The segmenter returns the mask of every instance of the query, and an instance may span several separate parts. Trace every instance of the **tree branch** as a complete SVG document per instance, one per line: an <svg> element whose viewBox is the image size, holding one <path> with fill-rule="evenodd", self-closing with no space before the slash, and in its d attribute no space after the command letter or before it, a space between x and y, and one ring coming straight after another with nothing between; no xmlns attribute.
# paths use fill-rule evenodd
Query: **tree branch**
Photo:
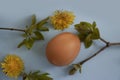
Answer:
<svg viewBox="0 0 120 80"><path fill-rule="evenodd" d="M80 64L82 65L83 64L89 60L94 57L101 52L107 48L109 46L105 46L103 47L91 56L84 60L79 63Z"/></svg>
<svg viewBox="0 0 120 80"><path fill-rule="evenodd" d="M0 28L0 30L7 30L16 31L25 32L25 30L21 29L9 28Z"/></svg>
<svg viewBox="0 0 120 80"><path fill-rule="evenodd" d="M76 64L75 65L79 66L77 67L78 68L74 67L69 71L69 75L71 75L76 74L74 73L78 70L81 70L81 65L82 65L86 62L93 58L94 57L107 48L111 46L120 45L120 42L112 43L107 41L102 38L99 39L106 44L106 45L99 50L91 56L84 60Z"/></svg>

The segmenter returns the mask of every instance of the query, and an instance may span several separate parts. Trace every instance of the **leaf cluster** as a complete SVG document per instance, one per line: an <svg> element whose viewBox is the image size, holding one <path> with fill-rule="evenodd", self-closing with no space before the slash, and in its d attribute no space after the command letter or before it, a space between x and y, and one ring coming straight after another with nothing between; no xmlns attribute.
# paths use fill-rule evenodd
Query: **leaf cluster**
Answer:
<svg viewBox="0 0 120 80"><path fill-rule="evenodd" d="M50 30L46 27L43 26L47 23L47 22L49 18L49 17L46 18L38 22L37 23L36 17L34 14L32 17L32 22L30 26L26 26L25 32L22 36L24 37L24 40L18 45L18 49L19 48L24 45L29 49L31 49L35 41L40 40L44 40L44 36L42 35L41 31L48 31Z"/></svg>
<svg viewBox="0 0 120 80"><path fill-rule="evenodd" d="M40 71L35 71L37 72L31 72L28 74L24 73L23 80L54 80L52 78L48 76L50 74L46 73L40 74Z"/></svg>
<svg viewBox="0 0 120 80"><path fill-rule="evenodd" d="M88 22L80 22L80 23L75 25L75 29L79 32L78 36L83 43L84 41L85 48L89 48L92 44L94 39L95 40L100 38L100 35L99 30L96 26L96 22L93 22L92 24Z"/></svg>

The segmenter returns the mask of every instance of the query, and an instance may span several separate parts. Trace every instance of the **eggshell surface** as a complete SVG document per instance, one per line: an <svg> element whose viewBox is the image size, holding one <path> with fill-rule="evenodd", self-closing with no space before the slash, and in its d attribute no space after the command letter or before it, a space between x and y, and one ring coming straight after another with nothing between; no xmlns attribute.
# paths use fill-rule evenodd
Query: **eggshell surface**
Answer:
<svg viewBox="0 0 120 80"><path fill-rule="evenodd" d="M46 49L46 55L49 62L57 66L64 66L70 64L77 56L80 50L80 44L81 46L80 41L77 35L74 34L69 32L64 32L62 33L57 35L52 39L48 42Z"/></svg>

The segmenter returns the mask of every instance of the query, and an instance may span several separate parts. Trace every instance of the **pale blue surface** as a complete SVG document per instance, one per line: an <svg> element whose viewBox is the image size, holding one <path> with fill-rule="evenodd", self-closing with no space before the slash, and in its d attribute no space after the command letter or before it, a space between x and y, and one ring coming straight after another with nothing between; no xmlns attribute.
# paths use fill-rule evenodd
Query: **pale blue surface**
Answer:
<svg viewBox="0 0 120 80"><path fill-rule="evenodd" d="M39 21L40 20L52 14L55 10L59 9L60 10L69 10L74 12L76 16L75 23L79 23L81 21L87 21L91 22L96 21L99 29L100 29L101 35L104 39L111 41L120 41L120 8L120 0L0 0L0 27L6 27L23 28L27 25L25 24L30 24L30 16L35 13ZM45 56L45 48L48 41L57 34L62 32L53 30L54 29L50 27L50 31L44 33L45 39L45 41L42 41L36 42L32 49L28 51L25 47L19 48L18 50L17 45L22 39L24 38L20 37L21 32L1 31L0 32L0 61L2 61L5 55L9 53L12 54L12 53L21 56L25 63L25 67L27 72L30 71L40 70L44 72L49 72L54 79L55 80L120 80L120 46L116 47L111 47L107 49L100 54L89 61L83 65L82 72L82 74L77 73L73 76L69 76L67 72L70 68L68 66L62 67L57 67L53 65L50 64L47 60ZM79 55L75 60L73 63L75 63L84 59L90 56L91 55L101 47L105 45L99 41L95 41L95 45L88 49L84 49L84 46L82 45L81 51ZM10 79L5 77L5 75L0 71L0 80L12 80ZM73 26L69 27L71 28L64 30L71 32L76 33ZM23 79L18 79L21 80Z"/></svg>

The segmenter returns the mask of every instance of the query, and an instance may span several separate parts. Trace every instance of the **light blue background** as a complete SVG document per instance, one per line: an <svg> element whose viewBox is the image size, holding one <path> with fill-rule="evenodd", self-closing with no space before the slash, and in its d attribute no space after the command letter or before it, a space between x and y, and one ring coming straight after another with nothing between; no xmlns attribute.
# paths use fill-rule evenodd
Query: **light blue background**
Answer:
<svg viewBox="0 0 120 80"><path fill-rule="evenodd" d="M74 24L78 23L81 21L87 21L91 22L96 21L102 37L107 40L110 41L115 42L119 42L120 40L120 0L0 0L0 27L7 27L22 28L22 29L28 24L29 26L30 22L30 17L32 14L36 14L38 20L40 20L50 15L56 10L69 10L74 12L76 16L76 18ZM46 58L45 53L45 49L47 42L57 34L61 33L63 31L55 31L50 25L50 31L48 32L43 33L45 37L45 41L40 41L35 43L35 44L31 50L28 50L24 47L17 49L17 44L24 39L20 36L22 32L10 31L0 31L0 61L2 61L6 54L16 54L20 56L24 60L26 72L38 70L40 70L43 72L48 72L52 75L49 75L55 79L53 80L120 80L120 46L112 47L109 48L104 51L103 52L84 64L82 70L82 74L76 73L75 75L71 76L67 75L70 68L69 66L59 67L57 67L49 63ZM78 62L90 56L100 48L105 45L103 43L99 41L95 41L93 46L88 49L84 49L83 43L79 56L75 59L74 63ZM0 80L11 80L4 75L0 69ZM65 30L64 32L68 31L70 32L77 33L74 29L73 24L70 28ZM21 78L18 80L22 80Z"/></svg>

